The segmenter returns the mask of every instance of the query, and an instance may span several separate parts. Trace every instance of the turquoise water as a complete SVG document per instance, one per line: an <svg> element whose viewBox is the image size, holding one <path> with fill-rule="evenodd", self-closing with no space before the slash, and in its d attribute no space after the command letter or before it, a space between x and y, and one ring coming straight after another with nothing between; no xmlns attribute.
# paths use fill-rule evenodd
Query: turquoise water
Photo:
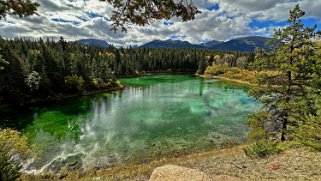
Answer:
<svg viewBox="0 0 321 181"><path fill-rule="evenodd" d="M183 154L210 149L229 143L240 143L246 139L249 128L244 124L248 115L257 111L260 105L257 101L247 95L249 88L216 80L207 80L186 75L155 75L145 77L121 79L122 84L127 85L124 90L73 99L48 106L31 108L21 115L7 118L1 122L20 122L15 126L20 128L34 146L33 150L37 155L36 159L31 159L25 166L25 171L39 172L46 170L56 171L63 167L73 169L82 167L89 168L103 167L127 163L142 163L166 156L177 156Z"/></svg>

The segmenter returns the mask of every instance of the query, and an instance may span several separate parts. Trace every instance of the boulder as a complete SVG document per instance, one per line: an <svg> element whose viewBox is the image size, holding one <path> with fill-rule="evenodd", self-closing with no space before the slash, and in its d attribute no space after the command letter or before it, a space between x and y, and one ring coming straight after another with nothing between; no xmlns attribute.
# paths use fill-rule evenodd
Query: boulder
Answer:
<svg viewBox="0 0 321 181"><path fill-rule="evenodd" d="M164 165L166 166L159 167L154 170L150 178L150 181L192 181L190 180L197 181L208 181L210 180L208 176L204 173L200 171L184 167L182 167L174 165Z"/></svg>

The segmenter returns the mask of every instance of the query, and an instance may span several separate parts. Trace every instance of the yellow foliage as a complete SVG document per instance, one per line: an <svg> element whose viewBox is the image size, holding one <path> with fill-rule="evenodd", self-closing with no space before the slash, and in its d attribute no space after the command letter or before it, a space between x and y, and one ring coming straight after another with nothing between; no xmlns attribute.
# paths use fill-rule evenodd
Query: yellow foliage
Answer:
<svg viewBox="0 0 321 181"><path fill-rule="evenodd" d="M115 55L111 52L99 52L99 56L106 57L112 57Z"/></svg>
<svg viewBox="0 0 321 181"><path fill-rule="evenodd" d="M35 50L30 50L30 53L34 55L40 55L41 52L39 50L33 49Z"/></svg>
<svg viewBox="0 0 321 181"><path fill-rule="evenodd" d="M258 71L253 71L240 68L236 67L228 67L227 64L219 64L217 65L209 66L205 71L205 75L219 76L224 77L229 79L233 79L238 80L245 81L250 83L253 84L257 83L257 79L262 76L274 76L279 74L279 72L270 70Z"/></svg>
<svg viewBox="0 0 321 181"><path fill-rule="evenodd" d="M29 145L28 147L27 137L23 136L20 132L10 129L3 129L1 130L0 131L0 146L2 147L2 151L5 151L8 155L10 157L16 154L17 154L21 157L26 157L30 152Z"/></svg>

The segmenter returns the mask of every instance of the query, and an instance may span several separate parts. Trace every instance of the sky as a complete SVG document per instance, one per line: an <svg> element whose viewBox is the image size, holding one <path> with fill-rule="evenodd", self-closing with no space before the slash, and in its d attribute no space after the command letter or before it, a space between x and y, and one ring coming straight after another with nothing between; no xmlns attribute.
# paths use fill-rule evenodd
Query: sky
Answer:
<svg viewBox="0 0 321 181"><path fill-rule="evenodd" d="M195 20L187 22L183 22L178 18L173 18L167 21L163 20L156 21L149 25L143 27L135 25L128 24L128 32L126 33L119 31L116 33L110 30L112 22L109 19L112 13L113 9L107 2L101 2L98 0L33 0L41 4L37 15L25 18L18 18L14 16L9 16L4 20L0 20L0 36L9 39L17 37L24 37L33 39L41 37L44 38L48 37L56 39L62 36L69 41L74 41L79 39L92 38L104 40L111 44L118 46L140 45L156 39L162 40L173 39L188 41L194 44L204 43L213 40L226 41L234 38L246 36L260 36L271 37L275 29L281 28L287 25L287 19L290 11L298 2L302 10L307 13L302 22L309 27L317 23L321 28L321 0L214 0L193 0L194 5L198 7L202 12L196 16Z"/></svg>

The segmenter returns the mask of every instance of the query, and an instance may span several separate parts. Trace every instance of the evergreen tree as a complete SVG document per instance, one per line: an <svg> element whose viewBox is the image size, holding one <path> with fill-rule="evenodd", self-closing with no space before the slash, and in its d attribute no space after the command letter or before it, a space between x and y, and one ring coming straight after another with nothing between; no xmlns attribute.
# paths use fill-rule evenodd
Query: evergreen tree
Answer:
<svg viewBox="0 0 321 181"><path fill-rule="evenodd" d="M19 0L1 0L0 3L0 20L6 17L7 14L17 15L21 17L24 17L29 16L35 13L39 4L40 3L36 3L29 1L31 0L23 0L25 1Z"/></svg>
<svg viewBox="0 0 321 181"><path fill-rule="evenodd" d="M314 89L316 77L317 63L315 55L315 44L310 40L314 37L316 26L312 27L304 27L301 20L305 13L300 8L297 4L291 12L288 21L289 24L286 28L277 30L274 35L274 41L277 45L272 52L260 52L256 57L255 68L273 68L276 74L261 77L258 82L262 88L256 88L250 94L261 100L263 106L259 112L251 117L249 123L253 130L250 135L257 139L267 137L272 135L277 136L283 141L290 137L292 132L305 122L305 115L315 114L316 110L314 106Z"/></svg>

